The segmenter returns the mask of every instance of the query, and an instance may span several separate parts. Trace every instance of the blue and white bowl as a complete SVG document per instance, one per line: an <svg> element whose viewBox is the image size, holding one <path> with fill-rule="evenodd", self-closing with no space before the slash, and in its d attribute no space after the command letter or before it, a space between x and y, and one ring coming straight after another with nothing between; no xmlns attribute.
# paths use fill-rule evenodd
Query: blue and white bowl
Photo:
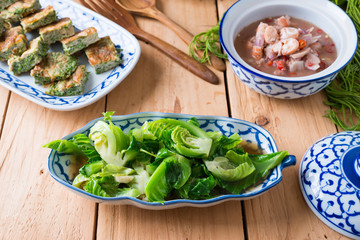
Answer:
<svg viewBox="0 0 360 240"><path fill-rule="evenodd" d="M340 8L328 0L255 0L240 0L231 6L224 14L220 24L219 34L221 44L227 55L232 68L237 77L247 86L259 93L272 97L286 99L292 99L304 97L314 94L325 88L335 78L337 74L351 59L356 51L358 38L354 24L345 12ZM254 22L269 17L280 16L287 15L310 22L322 29L331 37L335 44L337 51L337 58L334 63L324 70L309 76L299 77L288 77L271 75L260 71L247 64L238 54L234 46L234 40L237 34L245 27Z"/></svg>
<svg viewBox="0 0 360 240"><path fill-rule="evenodd" d="M54 179L75 193L99 203L118 205L134 205L141 208L154 210L167 209L189 206L196 207L205 207L214 205L223 202L236 199L242 200L255 197L267 191L279 183L282 178L282 170L287 167L296 164L296 160L295 156L291 155L285 158L282 163L271 171L266 178L257 183L255 186L251 187L241 194L234 194L222 195L211 199L203 200L192 200L180 199L168 201L161 203L146 202L132 197L117 197L107 198L94 195L72 186L72 181L78 173L79 165L70 155L62 154L52 150L48 158L48 166L50 174ZM253 146L255 145L265 153L277 152L278 150L274 140L270 133L258 125L245 121L231 118L215 116L197 116L181 114L146 112L142 113L137 113L129 115L117 116L112 116L112 122L126 132L134 128L142 126L145 121L150 121L162 118L172 118L187 121L192 117L196 117L201 125L200 127L206 131L219 131L228 136L234 133L238 133L243 139L243 141ZM99 118L90 122L82 128L77 131L66 136L62 139L69 139L73 136L80 133L89 134L90 128L98 121L104 118Z"/></svg>
<svg viewBox="0 0 360 240"><path fill-rule="evenodd" d="M336 231L346 236L356 239L360 239L360 132L352 131L347 132L341 132L327 136L319 140L310 147L305 154L300 165L299 174L300 186L305 200L311 209L323 222Z"/></svg>

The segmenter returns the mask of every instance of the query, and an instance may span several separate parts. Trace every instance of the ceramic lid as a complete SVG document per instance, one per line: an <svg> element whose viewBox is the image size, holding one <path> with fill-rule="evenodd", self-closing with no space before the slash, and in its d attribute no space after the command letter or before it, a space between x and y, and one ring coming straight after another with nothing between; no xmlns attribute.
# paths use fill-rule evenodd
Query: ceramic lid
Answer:
<svg viewBox="0 0 360 240"><path fill-rule="evenodd" d="M300 186L304 197L307 203L312 210L323 222L336 231L346 236L356 239L360 239L360 132L352 131L342 132L327 136L314 143L306 152L300 164L299 174Z"/></svg>

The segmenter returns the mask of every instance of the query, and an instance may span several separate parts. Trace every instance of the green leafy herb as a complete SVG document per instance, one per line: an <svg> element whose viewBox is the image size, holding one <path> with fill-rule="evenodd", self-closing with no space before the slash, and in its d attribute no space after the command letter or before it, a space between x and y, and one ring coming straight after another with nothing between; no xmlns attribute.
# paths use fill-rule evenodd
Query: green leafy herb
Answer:
<svg viewBox="0 0 360 240"><path fill-rule="evenodd" d="M211 28L204 32L195 35L192 41L189 46L189 55L199 62L202 63L206 63L207 61L210 65L211 64L210 55L209 57L210 53L211 53L219 58L227 59L227 55L223 53L222 52L221 48L219 46L220 42L219 35L219 28L220 20L217 25ZM199 50L203 51L203 52L202 56L198 57L196 53L194 51Z"/></svg>
<svg viewBox="0 0 360 240"><path fill-rule="evenodd" d="M325 88L328 100L324 103L332 108L327 112L325 116L331 119L336 125L344 130L351 130L353 131L360 130L360 53L360 46L358 45L356 52L353 58L345 68L341 70L334 81L330 85ZM360 26L360 0L331 0L336 4L343 8L346 3L346 12L354 23L358 34L358 38L359 40Z"/></svg>

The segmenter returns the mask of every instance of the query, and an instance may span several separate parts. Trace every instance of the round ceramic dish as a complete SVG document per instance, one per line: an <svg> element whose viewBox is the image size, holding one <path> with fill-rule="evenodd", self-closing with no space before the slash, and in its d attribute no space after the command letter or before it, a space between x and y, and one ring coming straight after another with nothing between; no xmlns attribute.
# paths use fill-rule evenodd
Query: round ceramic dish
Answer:
<svg viewBox="0 0 360 240"><path fill-rule="evenodd" d="M82 196L100 203L111 204L125 204L137 206L141 208L157 210L175 208L188 206L197 207L204 207L211 206L226 201L234 199L248 199L259 195L270 189L279 183L282 178L282 170L287 167L296 164L295 156L290 155L284 159L282 163L271 171L266 178L244 192L237 195L224 195L205 200L188 200L182 199L167 201L163 203L146 202L132 197L119 197L107 198L94 195L72 186L72 180L78 173L79 166L73 158L69 155L58 153L52 150L48 159L48 166L51 176L57 181L73 192ZM271 134L261 127L252 123L245 121L231 118L215 116L196 116L180 114L146 112L128 115L112 117L112 122L126 132L136 127L142 126L145 121L150 121L162 118L173 118L187 121L192 117L196 117L201 125L200 127L206 131L219 131L228 136L234 133L238 133L246 142L252 145L257 145L265 154L279 151ZM92 121L82 128L62 139L69 139L73 136L80 133L89 134L90 128L98 121L104 118L99 118Z"/></svg>
<svg viewBox="0 0 360 240"><path fill-rule="evenodd" d="M311 209L323 222L336 231L346 236L356 239L360 239L360 132L342 132L324 137L312 145L305 154L300 165L299 179L302 192L307 203Z"/></svg>
<svg viewBox="0 0 360 240"><path fill-rule="evenodd" d="M221 44L228 56L229 61L234 72L237 76L244 84L257 92L271 97L292 99L311 95L323 89L334 79L338 72L348 63L355 53L357 46L357 35L355 27L351 20L343 10L328 0L304 0L300 1L296 0L242 0L237 2L229 8L222 18L220 25L219 33ZM334 41L337 51L338 56L334 63L324 70L318 73L312 75L301 77L286 77L271 75L260 71L252 67L243 60L238 54L234 46L234 39L241 29L256 21L268 17L281 16L286 15L307 21L314 24L325 31Z"/></svg>

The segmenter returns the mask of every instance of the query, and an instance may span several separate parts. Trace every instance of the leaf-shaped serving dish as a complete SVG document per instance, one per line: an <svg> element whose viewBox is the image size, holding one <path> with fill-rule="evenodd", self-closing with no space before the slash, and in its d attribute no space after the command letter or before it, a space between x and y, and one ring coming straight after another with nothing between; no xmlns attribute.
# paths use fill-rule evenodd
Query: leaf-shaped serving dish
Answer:
<svg viewBox="0 0 360 240"><path fill-rule="evenodd" d="M48 166L51 176L57 181L72 191L80 195L100 203L111 204L121 204L134 205L141 208L154 210L167 209L189 206L196 207L205 207L214 205L225 201L237 199L243 200L258 196L278 184L282 178L282 170L287 167L296 164L296 158L291 155L285 158L282 163L272 170L267 177L240 194L227 194L204 200L195 200L179 199L167 201L163 203L148 202L130 197L118 197L106 198L93 195L73 186L72 181L78 173L79 163L69 155L59 153L52 150L48 159ZM150 121L163 118L172 118L187 121L192 117L196 117L201 125L199 126L206 131L220 131L223 135L229 136L234 133L238 133L249 146L255 146L260 149L265 153L277 152L278 150L274 140L270 133L258 125L242 120L232 118L216 116L203 116L179 114L167 113L144 112L127 115L112 117L112 122L119 127L125 132L137 127L141 127L145 121ZM91 127L99 120L104 118L99 118L90 122L82 128L66 136L62 139L69 139L73 136L80 133L88 135Z"/></svg>
<svg viewBox="0 0 360 240"><path fill-rule="evenodd" d="M141 51L139 43L135 37L122 27L98 14L70 0L39 0L43 8L51 4L55 9L59 18L69 17L77 31L92 27L96 28L100 37L109 36L116 46L122 48L121 57L123 61L118 67L101 74L96 74L93 68L88 64L88 60L83 52L79 57L79 65L86 65L89 75L89 79L85 86L84 95L62 97L54 96L45 94L46 89L40 85L34 83L34 80L29 73L24 73L19 76L14 76L9 69L7 62L0 62L0 84L23 97L40 105L51 109L64 111L78 109L86 106L98 100L107 94L121 82L132 70L135 66L140 56ZM62 45L58 42L55 44L51 45L50 51L55 51L62 52ZM38 36L37 30L26 34L29 41Z"/></svg>

